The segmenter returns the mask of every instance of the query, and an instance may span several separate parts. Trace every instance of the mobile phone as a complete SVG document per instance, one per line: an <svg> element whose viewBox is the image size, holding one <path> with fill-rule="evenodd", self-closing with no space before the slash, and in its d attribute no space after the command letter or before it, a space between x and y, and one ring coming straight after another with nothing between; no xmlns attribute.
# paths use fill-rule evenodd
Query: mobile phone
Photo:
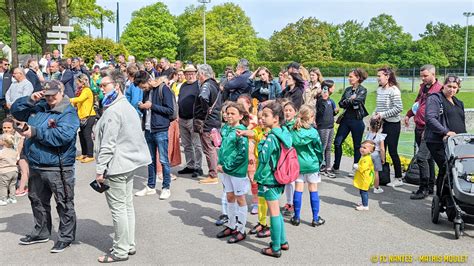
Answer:
<svg viewBox="0 0 474 266"><path fill-rule="evenodd" d="M28 123L23 123L23 125L22 127L22 123L18 122L14 122L16 123L13 123L13 127L16 131L20 133L23 132L27 131L29 128L30 127L26 124Z"/></svg>

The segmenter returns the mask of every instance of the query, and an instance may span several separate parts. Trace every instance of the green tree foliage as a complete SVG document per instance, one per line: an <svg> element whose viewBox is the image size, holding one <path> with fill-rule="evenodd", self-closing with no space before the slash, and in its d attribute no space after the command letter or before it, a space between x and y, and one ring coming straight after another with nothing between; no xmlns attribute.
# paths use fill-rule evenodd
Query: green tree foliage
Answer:
<svg viewBox="0 0 474 266"><path fill-rule="evenodd" d="M368 53L368 49L364 42L366 38L366 30L363 26L363 24L353 20L350 20L338 26L339 31L340 43L341 46L340 59L349 61L354 62L361 62L366 61L365 55Z"/></svg>
<svg viewBox="0 0 474 266"><path fill-rule="evenodd" d="M177 34L177 28L175 25L173 16L170 13L166 5L160 2L142 8L132 13L132 19L127 25L121 37L121 41L138 60L142 60L148 57L166 57L173 61L177 54L177 48L179 41Z"/></svg>
<svg viewBox="0 0 474 266"><path fill-rule="evenodd" d="M128 52L123 44L118 44L111 40L112 39L91 38L87 36L79 37L70 42L66 47L65 52L65 57L82 57L89 66L93 65L95 55L99 53L103 55L104 58L108 58L109 55L114 55L123 54L128 57Z"/></svg>
<svg viewBox="0 0 474 266"><path fill-rule="evenodd" d="M270 60L271 57L270 42L269 40L262 38L261 39L260 37L256 39L257 49L257 60L259 61L263 61Z"/></svg>
<svg viewBox="0 0 474 266"><path fill-rule="evenodd" d="M441 47L436 42L432 42L426 39L421 39L412 43L408 49L402 55L405 59L405 65L401 65L398 67L419 67L425 64L432 64L439 67L445 67L449 66L449 61L445 55Z"/></svg>
<svg viewBox="0 0 474 266"><path fill-rule="evenodd" d="M215 6L208 12L206 12L206 27L207 53L206 55L208 60L217 60L225 57L238 58L246 58L253 62L257 57L257 44L256 33L251 24L250 18L246 16L244 11L237 5L232 3L226 3L224 4ZM184 59L189 59L195 62L203 62L203 26L202 17L203 7L189 6L177 19L177 24L180 29L179 34L182 44L179 49L179 58Z"/></svg>
<svg viewBox="0 0 474 266"><path fill-rule="evenodd" d="M329 29L326 23L321 22L315 18L309 17L311 18L303 18L295 23L291 23L289 24L281 30L274 33L270 38L270 44L272 55L271 59L280 61L287 60L297 61L314 60L332 60L332 53L329 38Z"/></svg>

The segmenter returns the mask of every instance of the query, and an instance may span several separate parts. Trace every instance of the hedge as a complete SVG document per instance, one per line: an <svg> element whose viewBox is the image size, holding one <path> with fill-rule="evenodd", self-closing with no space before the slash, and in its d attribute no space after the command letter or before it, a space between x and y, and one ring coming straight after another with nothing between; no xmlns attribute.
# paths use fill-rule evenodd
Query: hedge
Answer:
<svg viewBox="0 0 474 266"><path fill-rule="evenodd" d="M90 66L94 63L94 58L96 54L101 54L106 62L109 56L110 55L115 55L124 54L127 58L128 52L124 45L115 43L112 39L91 38L85 35L84 37L79 37L75 39L68 44L65 49L65 57L79 57L83 58L86 64Z"/></svg>

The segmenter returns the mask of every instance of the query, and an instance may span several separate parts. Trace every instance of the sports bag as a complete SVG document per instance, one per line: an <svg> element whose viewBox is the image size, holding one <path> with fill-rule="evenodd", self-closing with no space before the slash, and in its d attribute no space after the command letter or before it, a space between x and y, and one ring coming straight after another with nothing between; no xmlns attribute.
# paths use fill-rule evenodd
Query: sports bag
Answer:
<svg viewBox="0 0 474 266"><path fill-rule="evenodd" d="M280 142L281 151L279 159L277 164L274 168L274 176L276 180L279 184L284 185L289 184L295 181L299 177L300 168L297 156L297 152L293 147L287 148Z"/></svg>

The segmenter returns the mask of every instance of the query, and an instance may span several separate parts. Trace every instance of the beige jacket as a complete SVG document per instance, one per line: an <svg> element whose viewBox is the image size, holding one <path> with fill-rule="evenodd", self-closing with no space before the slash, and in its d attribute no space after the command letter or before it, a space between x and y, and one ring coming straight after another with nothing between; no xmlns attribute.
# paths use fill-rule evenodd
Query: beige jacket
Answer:
<svg viewBox="0 0 474 266"><path fill-rule="evenodd" d="M14 149L8 148L4 148L0 150L0 174L3 174L11 172L17 172L18 170L17 165L17 161L18 153Z"/></svg>
<svg viewBox="0 0 474 266"><path fill-rule="evenodd" d="M317 92L321 89L321 85L318 81L316 84L310 84L304 92L303 96L304 104L310 105L314 107L315 107L317 99Z"/></svg>

